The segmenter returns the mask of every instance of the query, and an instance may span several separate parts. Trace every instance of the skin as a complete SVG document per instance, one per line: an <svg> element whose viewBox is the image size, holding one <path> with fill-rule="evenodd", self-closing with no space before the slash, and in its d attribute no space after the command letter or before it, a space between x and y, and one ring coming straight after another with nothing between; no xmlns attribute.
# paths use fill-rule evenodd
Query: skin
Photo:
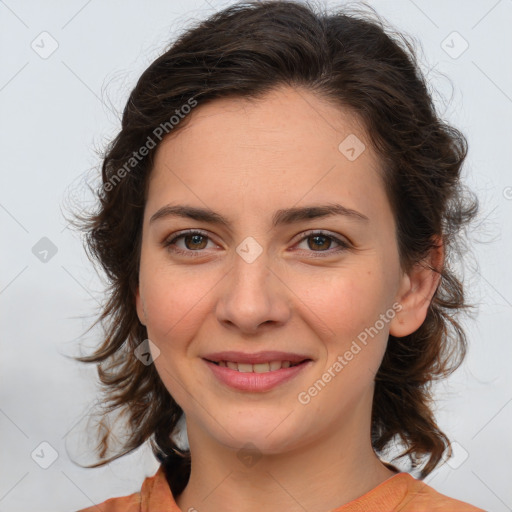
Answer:
<svg viewBox="0 0 512 512"><path fill-rule="evenodd" d="M350 502L394 475L376 456L369 441L374 378L384 354L389 334L406 336L422 325L439 276L419 265L405 274L400 266L392 211L385 192L379 162L355 116L302 89L279 87L260 100L224 99L195 107L183 129L169 135L158 148L148 188L143 224L139 288L136 295L137 315L160 352L154 362L164 384L185 413L192 460L191 480L176 500L182 511L193 507L202 512L222 510L324 512ZM264 393L233 390L218 382L201 357L207 353L222 350L256 351L279 350L308 354L315 362L290 381ZM298 393L308 390L365 329L374 325L379 316L393 309L395 303L402 308L306 406L298 402ZM337 203L368 216L368 222L334 215L272 228L272 216L278 209ZM229 227L178 217L164 217L150 224L151 215L167 204L182 204L215 210L232 221ZM357 159L351 162L337 148L349 134L355 134L367 147ZM254 237L263 252L250 264L235 251L246 237ZM249 442L256 446L260 458L248 468L236 455ZM179 231L190 228L203 230L208 236L199 239L181 238L166 248L163 244ZM323 230L351 245L340 252L334 239L303 238L308 230ZM442 247L429 258L434 265L442 264ZM188 251L187 256L172 252L172 247Z"/></svg>

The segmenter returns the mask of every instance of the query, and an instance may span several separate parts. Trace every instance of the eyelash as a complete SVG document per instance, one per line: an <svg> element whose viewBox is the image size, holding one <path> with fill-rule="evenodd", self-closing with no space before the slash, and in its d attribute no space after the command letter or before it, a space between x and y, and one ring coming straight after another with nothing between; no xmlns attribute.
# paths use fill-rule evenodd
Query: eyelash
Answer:
<svg viewBox="0 0 512 512"><path fill-rule="evenodd" d="M188 256L195 257L202 256L204 251L203 249L194 251L195 250L185 250L175 247L171 247L176 241L187 236L200 235L210 240L210 238L205 232L198 230L188 230L172 235L163 242L163 246L172 252ZM320 253L313 257L325 257L324 254L331 255L348 249L351 247L349 243L321 230L317 231L312 230L306 232L302 238L296 243L300 243L314 236L321 236L331 240L341 246L336 249L332 250L329 249L324 251L307 251L314 253Z"/></svg>

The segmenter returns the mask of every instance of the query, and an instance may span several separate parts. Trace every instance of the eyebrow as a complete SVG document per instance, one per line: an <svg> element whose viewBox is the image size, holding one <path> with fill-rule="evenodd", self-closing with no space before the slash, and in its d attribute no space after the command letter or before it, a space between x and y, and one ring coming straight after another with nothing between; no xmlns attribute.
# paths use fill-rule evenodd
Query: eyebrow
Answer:
<svg viewBox="0 0 512 512"><path fill-rule="evenodd" d="M368 222L369 218L358 211L345 207L339 204L334 203L325 205L316 205L305 207L295 207L277 210L274 215L272 221L273 228L282 225L287 225L304 221L332 216L341 216L360 221ZM149 223L151 224L160 219L171 217L181 217L223 226L229 228L232 223L224 216L207 208L201 208L184 205L171 205L169 204L161 208L151 216Z"/></svg>

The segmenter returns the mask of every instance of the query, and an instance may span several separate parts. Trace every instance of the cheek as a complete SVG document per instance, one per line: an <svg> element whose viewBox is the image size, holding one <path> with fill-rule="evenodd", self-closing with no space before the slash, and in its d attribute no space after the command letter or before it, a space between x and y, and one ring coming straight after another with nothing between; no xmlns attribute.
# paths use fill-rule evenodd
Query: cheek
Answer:
<svg viewBox="0 0 512 512"><path fill-rule="evenodd" d="M186 407L190 400L188 392L190 375L184 362L187 355L188 348L208 314L207 309L208 291L214 286L214 282L205 284L205 279L198 280L184 272L175 269L171 272L169 268L148 266L145 277L141 271L141 287L143 283L146 312L148 338L159 348L159 356L154 359L155 366L165 386L174 399L182 408Z"/></svg>
<svg viewBox="0 0 512 512"><path fill-rule="evenodd" d="M327 369L341 356L343 360L342 364L348 366L342 372L344 376L338 380L339 385L347 379L353 382L360 380L362 375L366 375L369 383L377 371L385 351L388 337L389 321L381 321L381 315L386 313L389 298L387 294L389 287L381 268L362 266L358 268L343 269L323 279L310 279L301 282L303 287L295 288L297 294L303 301L302 317L307 318L312 329L322 340L325 351ZM360 385L366 385L364 378Z"/></svg>
<svg viewBox="0 0 512 512"><path fill-rule="evenodd" d="M295 280L294 291L304 304L317 319L316 324L323 324L323 329L332 334L343 335L351 335L356 334L366 327L373 324L385 308L387 301L386 286L380 269L369 270L361 264L360 268L353 267L327 273L323 276L310 276Z"/></svg>
<svg viewBox="0 0 512 512"><path fill-rule="evenodd" d="M211 291L215 284L215 279L209 279L205 273L199 278L183 269L177 270L167 266L152 266L148 264L145 271L141 271L141 289L144 297L147 319L148 336L158 344L161 350L172 348L169 343L172 339L179 344L179 340L187 340L198 327L198 317L206 315L204 310L208 299L208 291Z"/></svg>

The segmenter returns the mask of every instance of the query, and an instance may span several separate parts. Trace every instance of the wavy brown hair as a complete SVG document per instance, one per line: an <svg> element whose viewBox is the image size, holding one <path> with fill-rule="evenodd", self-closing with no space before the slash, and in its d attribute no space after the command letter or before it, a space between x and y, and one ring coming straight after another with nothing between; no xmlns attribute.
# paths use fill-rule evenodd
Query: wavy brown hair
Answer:
<svg viewBox="0 0 512 512"><path fill-rule="evenodd" d="M135 300L138 278L142 223L148 180L158 142L158 126L174 132L185 126L190 118L182 114L177 124L170 126L169 119L194 101L200 106L219 98L259 98L281 85L304 88L342 109L350 110L363 124L383 167L386 191L396 222L396 238L402 269L409 270L429 254L439 236L444 243L445 259L442 268L431 269L442 276L424 322L416 332L402 338L391 337L375 382L371 429L373 449L380 455L395 443L403 448L395 459L407 457L413 468L421 467L420 478L427 476L450 451L449 440L436 423L432 409L432 382L450 374L464 359L467 342L457 314L470 307L465 301L462 282L450 266L465 240L462 234L478 211L478 200L460 183L461 169L468 150L464 134L440 119L424 76L419 69L414 44L404 35L393 30L366 4L359 8L329 10L301 2L281 1L251 1L234 4L189 28L142 73L125 106L120 131L102 155L102 184L95 192L96 210L88 215L75 214L74 222L85 234L86 253L100 264L109 281L107 300L95 324L102 323L104 342L90 355L75 358L84 363L96 363L105 403L103 417L119 410L127 420L127 435L121 450L107 458L112 432L101 423L96 450L101 461L85 467L98 467L131 452L149 440L154 455L163 462L173 495L181 494L190 476L190 450L180 449L173 438L183 412L163 384L154 365L143 365L133 353L148 333L137 317ZM130 160L150 139L157 143L142 159Z"/></svg>

